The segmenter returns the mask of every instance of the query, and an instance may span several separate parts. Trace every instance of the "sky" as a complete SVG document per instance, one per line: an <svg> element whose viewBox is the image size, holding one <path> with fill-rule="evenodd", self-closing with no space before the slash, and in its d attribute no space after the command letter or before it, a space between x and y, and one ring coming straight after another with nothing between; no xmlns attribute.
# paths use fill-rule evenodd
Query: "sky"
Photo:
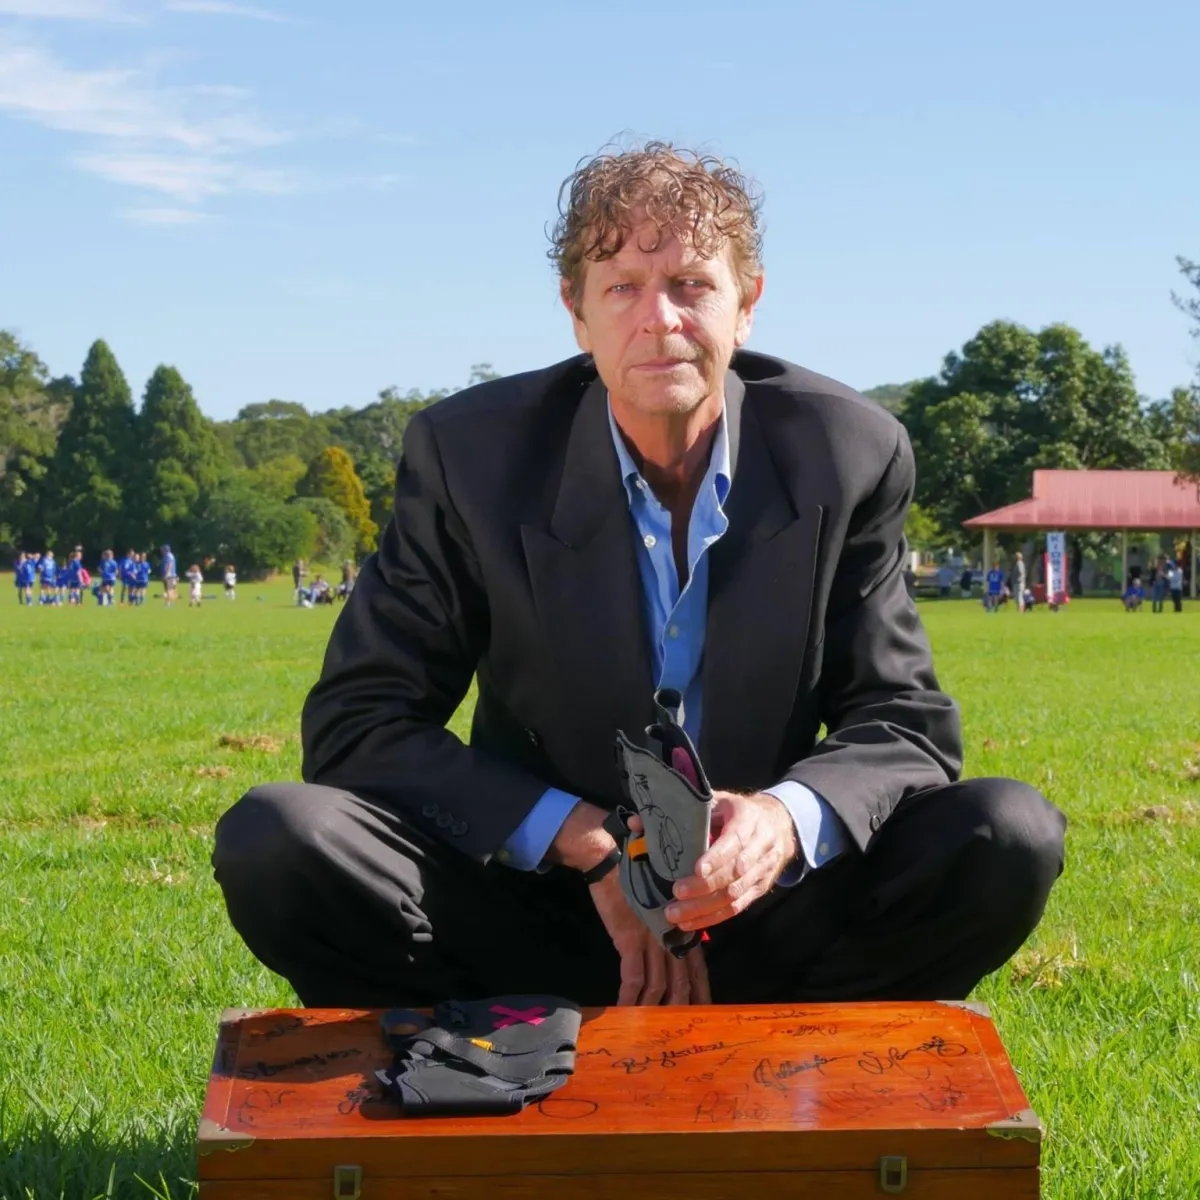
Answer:
<svg viewBox="0 0 1200 1200"><path fill-rule="evenodd" d="M1200 7L1194 0L1013 0L992 7L947 0L552 2L337 0L0 0L0 324L31 344L55 374L77 374L93 339L107 340L138 398L156 364L177 366L210 416L229 419L244 405L279 397L317 409L370 404L381 389L460 387L480 361L505 374L544 366L577 352L546 253L561 183L579 163L615 139L662 138L734 159L764 193L766 285L749 345L862 388L930 375L988 320L1073 324L1094 346L1124 345L1143 393L1154 399L1193 378L1200 349L1170 293L1186 289L1175 256L1200 257L1200 92L1194 74Z"/></svg>

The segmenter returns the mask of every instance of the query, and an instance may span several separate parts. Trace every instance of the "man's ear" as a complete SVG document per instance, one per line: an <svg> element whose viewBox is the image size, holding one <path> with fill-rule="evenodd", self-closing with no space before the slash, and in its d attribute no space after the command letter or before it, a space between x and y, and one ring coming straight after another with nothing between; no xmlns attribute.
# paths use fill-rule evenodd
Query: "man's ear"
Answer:
<svg viewBox="0 0 1200 1200"><path fill-rule="evenodd" d="M591 353L590 341L585 324L581 315L581 310L576 306L572 284L567 280L563 278L560 282L560 299L570 315L575 339L581 351Z"/></svg>
<svg viewBox="0 0 1200 1200"><path fill-rule="evenodd" d="M752 330L754 309L761 298L764 289L765 277L762 273L755 278L750 294L742 301L739 311L734 340L735 348L740 348L748 339Z"/></svg>

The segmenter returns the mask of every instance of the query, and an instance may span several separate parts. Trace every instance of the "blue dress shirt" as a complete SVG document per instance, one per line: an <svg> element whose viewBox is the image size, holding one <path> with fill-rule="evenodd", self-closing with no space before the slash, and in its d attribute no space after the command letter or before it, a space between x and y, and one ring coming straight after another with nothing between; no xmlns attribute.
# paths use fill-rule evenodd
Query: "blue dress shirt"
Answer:
<svg viewBox="0 0 1200 1200"><path fill-rule="evenodd" d="M724 409L713 442L709 465L695 500L689 522L687 548L689 576L681 591L673 556L670 512L662 505L640 473L622 439L610 405L607 417L629 504L653 656L652 668L658 686L676 689L683 698L682 724L694 744L698 744L701 719L701 674L708 601L708 550L726 531L728 522L723 509L731 485L728 435ZM793 818L803 855L779 880L788 887L844 851L848 836L840 819L822 797L797 781L785 781L765 790L783 803ZM580 797L552 787L545 793L505 844L501 859L520 871L538 869L565 819Z"/></svg>

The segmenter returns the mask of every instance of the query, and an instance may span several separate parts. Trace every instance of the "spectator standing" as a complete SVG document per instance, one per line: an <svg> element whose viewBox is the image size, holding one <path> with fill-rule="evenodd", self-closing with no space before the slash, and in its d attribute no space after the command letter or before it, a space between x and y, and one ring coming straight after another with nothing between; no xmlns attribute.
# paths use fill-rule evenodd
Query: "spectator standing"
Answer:
<svg viewBox="0 0 1200 1200"><path fill-rule="evenodd" d="M1024 612L1027 580L1026 566L1022 552L1017 551L1013 569L1013 579L1012 592L1017 601L1017 612Z"/></svg>
<svg viewBox="0 0 1200 1200"><path fill-rule="evenodd" d="M162 558L160 569L160 574L164 589L164 600L166 606L172 606L176 597L176 590L178 579L177 573L176 560L169 545L165 544L161 547Z"/></svg>
<svg viewBox="0 0 1200 1200"><path fill-rule="evenodd" d="M225 595L228 600L236 600L236 588L237 578L235 568L233 564L227 564L224 577Z"/></svg>
<svg viewBox="0 0 1200 1200"><path fill-rule="evenodd" d="M1157 613L1164 611L1164 601L1167 589L1166 566L1165 556L1160 554L1152 570L1151 587L1152 612Z"/></svg>
<svg viewBox="0 0 1200 1200"><path fill-rule="evenodd" d="M1167 563L1166 572L1166 584L1171 596L1175 612L1182 612L1182 602L1183 572L1178 563L1172 560Z"/></svg>

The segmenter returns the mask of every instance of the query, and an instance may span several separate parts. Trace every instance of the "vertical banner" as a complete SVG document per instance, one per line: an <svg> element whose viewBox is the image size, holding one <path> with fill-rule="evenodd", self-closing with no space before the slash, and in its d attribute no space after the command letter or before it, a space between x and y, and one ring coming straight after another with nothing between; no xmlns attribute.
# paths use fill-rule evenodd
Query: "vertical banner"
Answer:
<svg viewBox="0 0 1200 1200"><path fill-rule="evenodd" d="M1046 534L1046 595L1048 604L1053 608L1066 603L1067 598L1066 575L1066 543L1065 532L1052 532Z"/></svg>

